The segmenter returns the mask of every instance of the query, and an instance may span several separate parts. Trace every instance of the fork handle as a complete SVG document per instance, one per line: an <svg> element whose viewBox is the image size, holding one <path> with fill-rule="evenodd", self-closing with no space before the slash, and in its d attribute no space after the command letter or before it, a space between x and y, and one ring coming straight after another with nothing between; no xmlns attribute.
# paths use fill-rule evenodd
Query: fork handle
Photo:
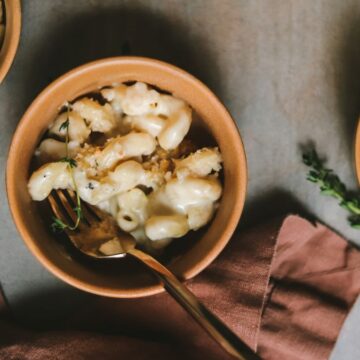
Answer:
<svg viewBox="0 0 360 360"><path fill-rule="evenodd" d="M183 284L164 266L152 257L138 249L132 249L127 252L151 269L154 274L161 280L169 294L200 324L222 347L226 351L237 359L246 360L251 359L260 359L260 357L251 349L217 317L199 301L191 291Z"/></svg>

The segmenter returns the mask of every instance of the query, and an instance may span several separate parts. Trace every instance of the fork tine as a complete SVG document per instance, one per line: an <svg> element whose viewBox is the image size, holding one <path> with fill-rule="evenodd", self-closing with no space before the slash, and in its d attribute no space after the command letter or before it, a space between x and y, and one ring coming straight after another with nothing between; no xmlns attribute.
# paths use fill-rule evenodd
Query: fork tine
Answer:
<svg viewBox="0 0 360 360"><path fill-rule="evenodd" d="M75 224L77 220L77 216L73 208L70 204L68 200L65 196L63 192L60 190L56 190L56 194L57 194L62 205L64 209L73 222Z"/></svg>
<svg viewBox="0 0 360 360"><path fill-rule="evenodd" d="M62 196L64 200L65 201L69 203L71 208L74 209L77 205L77 198L75 192L67 189L62 191ZM84 202L81 202L81 220L79 224L80 227L81 223L85 223L89 226L91 225L91 221L90 223L88 215L84 209Z"/></svg>
<svg viewBox="0 0 360 360"><path fill-rule="evenodd" d="M63 207L68 215L71 219L74 225L75 225L78 219L77 214L74 209L76 205L76 202L73 203L72 199L68 198L64 190L56 190L56 193ZM84 219L80 219L80 221L77 227L78 230L85 230L85 227L90 226L90 222L88 220Z"/></svg>
<svg viewBox="0 0 360 360"><path fill-rule="evenodd" d="M94 207L83 201L81 203L81 207L84 219L85 219L90 225L93 220L98 221L96 222L101 221L103 217L102 218L101 212L100 212ZM77 202L76 195L74 191L72 190L66 190L66 192L69 197L74 204L78 203Z"/></svg>
<svg viewBox="0 0 360 360"><path fill-rule="evenodd" d="M48 201L53 213L57 218L66 223L68 220L66 217L66 216L61 209L60 206L52 193L48 196Z"/></svg>
<svg viewBox="0 0 360 360"><path fill-rule="evenodd" d="M92 205L86 203L86 206L90 213L91 212L95 218L99 221L103 220L103 215L101 211L96 207Z"/></svg>

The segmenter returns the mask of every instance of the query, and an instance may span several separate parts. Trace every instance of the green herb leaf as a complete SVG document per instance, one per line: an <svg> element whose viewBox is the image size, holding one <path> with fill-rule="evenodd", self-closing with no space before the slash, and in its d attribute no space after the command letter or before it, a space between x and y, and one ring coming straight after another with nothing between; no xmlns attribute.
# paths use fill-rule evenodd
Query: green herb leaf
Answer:
<svg viewBox="0 0 360 360"><path fill-rule="evenodd" d="M356 229L360 229L360 216L356 216L358 215L354 216L350 216L348 219L350 223L351 226Z"/></svg>
<svg viewBox="0 0 360 360"><path fill-rule="evenodd" d="M347 219L353 228L360 229L360 199L358 195L354 195L348 191L345 185L336 174L334 174L332 170L324 167L324 161L320 159L315 149L309 149L302 156L304 164L311 168L306 176L308 181L319 184L321 194L332 197L339 200L339 205L350 213L352 215Z"/></svg>
<svg viewBox="0 0 360 360"><path fill-rule="evenodd" d="M69 128L70 124L69 119L69 108L67 109L68 115L66 120L60 125L59 130L66 130L65 142L66 148L66 156L62 159L58 161L68 163L70 174L72 179L73 185L76 195L76 200L77 204L74 210L77 216L76 221L74 225L70 225L65 223L61 220L55 217L53 218L54 222L50 225L53 231L61 231L65 229L74 230L78 227L81 220L83 216L82 213L81 202L74 176L73 172L73 168L77 167L77 163L76 160L69 157L69 151L68 147L69 141Z"/></svg>
<svg viewBox="0 0 360 360"><path fill-rule="evenodd" d="M81 206L78 206L74 207L74 210L77 215L77 218L82 219L83 215L82 213L82 209Z"/></svg>
<svg viewBox="0 0 360 360"><path fill-rule="evenodd" d="M67 120L62 123L59 128L59 131L66 130L69 128L69 118L67 118Z"/></svg>
<svg viewBox="0 0 360 360"><path fill-rule="evenodd" d="M68 225L66 224L60 219L56 217L53 217L53 223L51 224L51 228L53 232L57 232L62 231L68 227Z"/></svg>
<svg viewBox="0 0 360 360"><path fill-rule="evenodd" d="M63 162L67 162L71 168L77 167L77 163L76 160L71 158L65 157L66 158L62 158L62 159L58 161Z"/></svg>

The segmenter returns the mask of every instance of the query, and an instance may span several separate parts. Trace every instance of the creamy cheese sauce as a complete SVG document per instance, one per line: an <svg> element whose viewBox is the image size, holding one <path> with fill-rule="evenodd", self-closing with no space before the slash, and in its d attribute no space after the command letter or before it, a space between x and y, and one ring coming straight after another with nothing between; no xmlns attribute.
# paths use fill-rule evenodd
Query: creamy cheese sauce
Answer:
<svg viewBox="0 0 360 360"><path fill-rule="evenodd" d="M43 201L53 189L77 189L81 199L96 206L112 215L121 229L132 234L140 244L149 250L163 247L169 244L172 239L181 237L191 230L196 230L205 225L210 221L217 207L222 191L221 183L218 178L222 165L222 157L217 147L208 147L197 149L185 138L189 131L192 118L192 110L184 101L169 95L162 94L143 83L138 82L130 86L121 84L99 91L105 101L101 103L89 97L84 97L71 104L66 104L67 110L59 115L50 126L46 138L40 143L35 155L42 165L31 176L27 187L33 200ZM67 155L75 160L76 166L70 169L69 163L59 161ZM91 134L100 135L100 141L94 142ZM61 125L68 120L68 130ZM68 144L65 143L66 135L68 135Z"/></svg>

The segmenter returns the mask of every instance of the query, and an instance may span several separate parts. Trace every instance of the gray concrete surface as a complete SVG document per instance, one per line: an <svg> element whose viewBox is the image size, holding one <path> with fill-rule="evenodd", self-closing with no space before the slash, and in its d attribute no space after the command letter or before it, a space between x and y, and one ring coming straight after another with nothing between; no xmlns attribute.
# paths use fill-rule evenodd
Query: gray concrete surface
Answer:
<svg viewBox="0 0 360 360"><path fill-rule="evenodd" d="M245 143L249 167L249 186L245 212L241 224L248 227L278 213L297 212L316 218L332 227L350 240L360 243L360 233L350 229L346 222L346 214L330 199L320 197L316 188L304 180L306 168L301 164L300 145L312 141L316 143L319 152L328 156L329 165L337 171L350 187L356 189L353 161L353 140L360 98L360 2L356 0L221 0L165 1L155 0L133 1L110 0L24 0L22 38L15 62L6 80L0 87L0 171L3 178L10 139L21 116L31 101L45 85L67 70L91 60L119 54L130 50L131 54L154 57L176 64L197 76L212 88L224 102L236 120ZM18 314L52 321L75 302L87 296L61 283L43 269L25 248L15 229L9 214L3 181L0 194L0 244L0 280L9 301ZM360 305L359 301L347 321L333 355L333 359L360 359ZM47 305L40 307L35 300L39 298Z"/></svg>

